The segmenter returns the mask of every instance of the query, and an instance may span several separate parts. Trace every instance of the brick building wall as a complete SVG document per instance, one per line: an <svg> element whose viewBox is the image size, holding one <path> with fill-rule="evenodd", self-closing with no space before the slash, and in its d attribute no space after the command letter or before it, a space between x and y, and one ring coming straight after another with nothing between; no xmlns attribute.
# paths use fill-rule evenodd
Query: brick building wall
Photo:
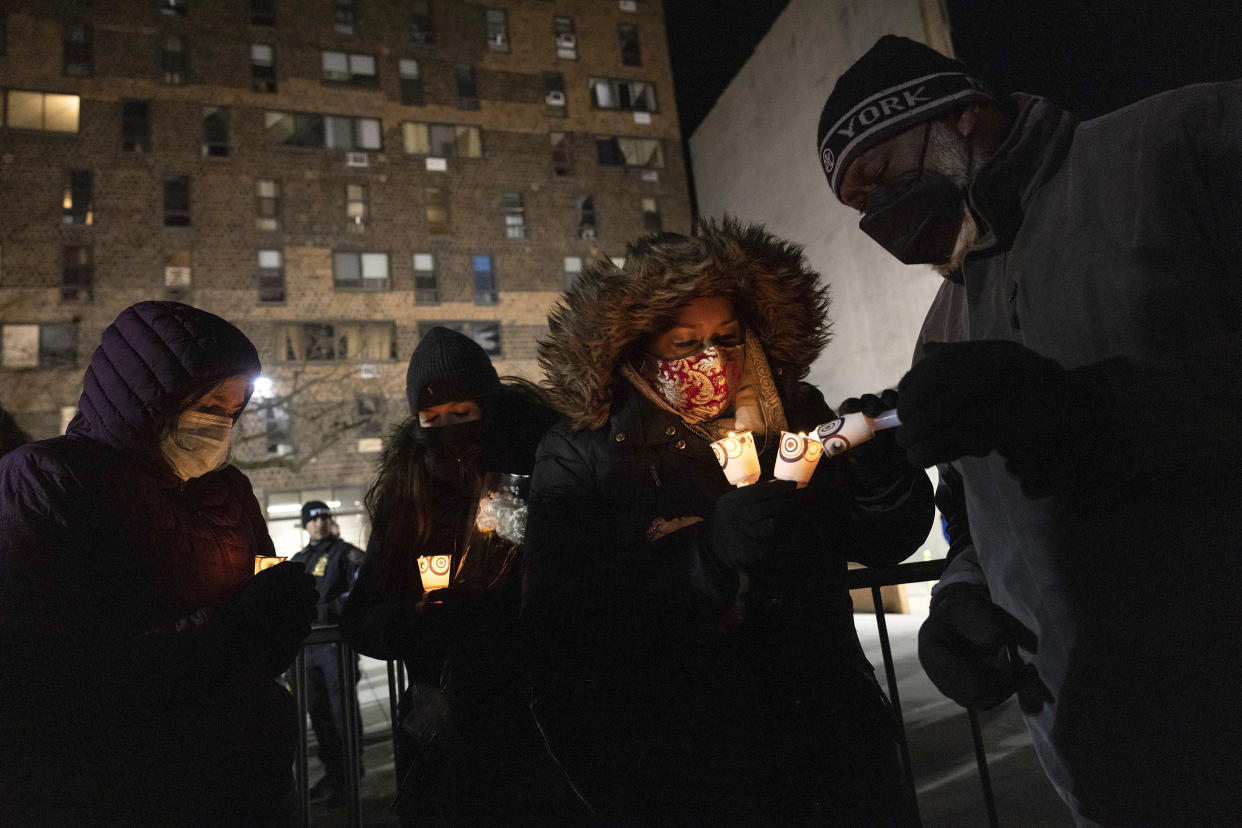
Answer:
<svg viewBox="0 0 1242 828"><path fill-rule="evenodd" d="M534 345L566 280L566 258L622 257L626 243L644 233L643 199L655 199L664 229L688 231L691 216L660 0L431 0L434 44L413 43L411 3L398 0L274 0L116 0L108 3L10 2L1 13L0 89L9 108L0 131L0 329L10 353L0 352L0 401L35 438L53 436L80 392L82 372L103 328L128 304L145 299L176 298L229 318L255 340L278 399L298 376L324 380L287 406L289 454L252 439L239 448L263 501L264 492L365 485L373 472L375 443L358 440L405 417L404 368L422 329L436 322L497 323L500 339L497 370L537 380ZM395 342L390 355L317 364L285 359L286 326L291 322L389 324ZM275 139L271 113L301 113L380 120L382 146L357 151L286 145ZM478 126L481 156L434 159L405 152L404 122ZM17 91L76 95L80 103L77 132L19 128L12 123ZM15 351L22 325L76 325L76 353L67 365L30 367ZM335 286L333 252L386 253L388 278L377 290ZM598 108L591 93L590 78L649 82L656 98L651 112ZM663 164L649 168L598 163L596 141L599 136L658 139ZM373 57L375 83L358 85L323 80L323 51ZM90 224L65 224L64 192L72 170L92 172ZM149 141L142 152L122 149L124 102L149 102ZM258 253L281 251L284 301L260 301ZM65 248L87 247L93 268L88 290L65 296ZM189 180L189 225L166 226L164 186L170 176ZM206 154L204 117L207 106L227 110L227 156ZM439 303L415 302L414 254L433 255ZM251 62L252 44L271 46L275 92L254 91ZM278 182L278 230L260 228L259 180ZM496 304L476 304L474 257L490 255ZM527 234L510 239L501 205L505 193L520 193ZM446 194L450 232L434 236L427 220L430 188ZM69 32L84 23L90 44L86 74L72 74ZM182 83L167 83L161 56L170 36L182 39ZM416 61L423 104L404 105L399 61ZM485 10L504 11L508 52L488 49ZM474 66L478 108L459 108L458 65ZM382 397L380 424L355 430L360 394ZM636 25L641 45L641 65L625 65L617 28ZM558 57L556 17L571 18L576 58ZM595 238L580 237L578 207L582 197L594 198ZM548 73L560 73L566 103L561 111L547 103ZM349 186L365 189L365 222L347 215ZM270 430L261 409L247 415L247 434ZM566 150L555 164L549 133L565 133ZM252 25L251 14L274 6L274 25ZM339 25L352 8L354 34L343 34ZM310 411L330 411L315 424L303 422ZM342 433L324 432L323 422L347 424Z"/></svg>

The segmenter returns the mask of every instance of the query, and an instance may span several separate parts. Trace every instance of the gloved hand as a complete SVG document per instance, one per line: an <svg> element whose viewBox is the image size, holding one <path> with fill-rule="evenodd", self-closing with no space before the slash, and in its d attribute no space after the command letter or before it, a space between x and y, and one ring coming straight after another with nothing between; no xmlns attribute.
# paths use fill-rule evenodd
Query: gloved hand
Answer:
<svg viewBox="0 0 1242 828"><path fill-rule="evenodd" d="M922 468L968 455L983 456L995 450L1007 458L1007 469L1019 479L1027 496L1038 497L1079 484L1086 469L1082 459L1087 452L1100 446L1101 423L1109 420L1112 403L1106 385L1087 368L1070 371L1016 342L987 340L961 343L926 343L923 358L900 381L898 411L903 424L897 431L896 440L906 451L909 464Z"/></svg>
<svg viewBox="0 0 1242 828"><path fill-rule="evenodd" d="M796 495L796 485L793 481L773 480L759 482L733 490L718 498L705 521L700 535L710 555L726 569L735 570L754 562L765 554L784 523L795 518L805 509Z"/></svg>
<svg viewBox="0 0 1242 828"><path fill-rule="evenodd" d="M905 451L896 443L895 429L885 429L875 433L871 440L855 446L843 455L851 470L851 475L866 491L877 492L885 490L911 471L911 466L907 463ZM860 398L848 398L838 406L838 415L860 412L869 417L873 417L898 406L899 396L897 390L887 389L879 395L865 394Z"/></svg>
<svg viewBox="0 0 1242 828"><path fill-rule="evenodd" d="M286 562L266 569L244 582L220 610L219 617L233 646L245 651L264 674L273 677L279 675L293 662L317 615L318 594L315 588L315 580L300 563Z"/></svg>
<svg viewBox="0 0 1242 828"><path fill-rule="evenodd" d="M490 609L498 595L485 590L456 587L448 587L428 592L415 606L416 623L428 639L455 640L467 634Z"/></svg>
<svg viewBox="0 0 1242 828"><path fill-rule="evenodd" d="M929 616L920 629L918 651L921 664L934 685L946 696L964 707L975 709L989 709L1001 703L1018 689L1022 670L1009 660L1006 650L1011 641L1012 620L991 601L985 587L969 584L952 584L946 586L933 600Z"/></svg>

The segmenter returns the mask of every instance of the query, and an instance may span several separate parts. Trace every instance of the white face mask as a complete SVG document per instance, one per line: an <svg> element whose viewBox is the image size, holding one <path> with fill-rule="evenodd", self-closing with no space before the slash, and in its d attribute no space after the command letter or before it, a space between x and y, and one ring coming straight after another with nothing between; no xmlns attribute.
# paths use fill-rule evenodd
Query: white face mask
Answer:
<svg viewBox="0 0 1242 828"><path fill-rule="evenodd" d="M179 478L186 481L201 476L222 466L226 462L233 423L233 418L189 410L182 413L172 434L161 442L161 452Z"/></svg>

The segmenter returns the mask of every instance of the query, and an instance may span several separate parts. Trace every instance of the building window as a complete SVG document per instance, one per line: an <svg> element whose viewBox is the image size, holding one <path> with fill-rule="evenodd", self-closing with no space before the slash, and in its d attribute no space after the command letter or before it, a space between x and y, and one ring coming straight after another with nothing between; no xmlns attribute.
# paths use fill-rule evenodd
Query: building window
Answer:
<svg viewBox="0 0 1242 828"><path fill-rule="evenodd" d="M490 51L506 53L510 51L506 12L501 9L490 9L485 9L485 21L487 46Z"/></svg>
<svg viewBox="0 0 1242 828"><path fill-rule="evenodd" d="M378 86L376 59L372 54L356 54L332 51L323 51L322 56L322 77L324 81L371 87Z"/></svg>
<svg viewBox="0 0 1242 828"><path fill-rule="evenodd" d="M642 216L644 229L648 231L662 231L662 221L656 198L643 197L641 201Z"/></svg>
<svg viewBox="0 0 1242 828"><path fill-rule="evenodd" d="M167 254L164 261L164 267L163 282L166 294L171 298L182 298L188 293L192 286L191 251L187 249L176 249Z"/></svg>
<svg viewBox="0 0 1242 828"><path fill-rule="evenodd" d="M446 235L450 233L450 220L448 196L447 190L440 188L426 188L427 205L426 209L427 223L427 232L431 235Z"/></svg>
<svg viewBox="0 0 1242 828"><path fill-rule="evenodd" d="M367 188L365 184L346 184L346 212L348 221L351 227L363 228L368 220Z"/></svg>
<svg viewBox="0 0 1242 828"><path fill-rule="evenodd" d="M50 368L73 367L77 360L77 325L70 323L50 323L46 324L0 324L0 368Z"/></svg>
<svg viewBox="0 0 1242 828"><path fill-rule="evenodd" d="M280 325L277 353L287 361L310 361L314 362L337 361L392 361L396 359L395 325L391 322L297 322Z"/></svg>
<svg viewBox="0 0 1242 828"><path fill-rule="evenodd" d="M275 26L275 0L250 0L250 23L253 25L271 27Z"/></svg>
<svg viewBox="0 0 1242 828"><path fill-rule="evenodd" d="M524 239L527 235L523 197L521 193L513 192L501 193L501 207L504 217L504 222L506 237L512 239Z"/></svg>
<svg viewBox="0 0 1242 828"><path fill-rule="evenodd" d="M275 93L277 89L276 75L274 63L274 50L270 44L255 43L250 46L252 85L252 90L261 93Z"/></svg>
<svg viewBox="0 0 1242 828"><path fill-rule="evenodd" d="M426 103L420 69L418 61L411 59L402 59L398 61L400 92L401 103L410 106L422 106Z"/></svg>
<svg viewBox="0 0 1242 828"><path fill-rule="evenodd" d="M171 17L185 17L188 12L188 0L158 0L158 6L160 14Z"/></svg>
<svg viewBox="0 0 1242 828"><path fill-rule="evenodd" d="M413 257L414 283L414 304L429 305L439 304L439 295L433 255L429 253L415 253Z"/></svg>
<svg viewBox="0 0 1242 828"><path fill-rule="evenodd" d="M492 265L492 259L490 255L472 255L474 278L474 304L479 305L494 305L498 303L498 296L495 286L495 278Z"/></svg>
<svg viewBox="0 0 1242 828"><path fill-rule="evenodd" d="M230 155L229 142L229 112L226 108L211 106L203 108L203 137L202 154L206 157L226 158Z"/></svg>
<svg viewBox="0 0 1242 828"><path fill-rule="evenodd" d="M337 34L345 36L354 36L356 32L356 10L354 0L334 0L334 29Z"/></svg>
<svg viewBox="0 0 1242 828"><path fill-rule="evenodd" d="M286 290L282 251L274 249L258 250L257 260L258 264L257 280L258 302L263 303L282 303L286 301Z"/></svg>
<svg viewBox="0 0 1242 828"><path fill-rule="evenodd" d="M63 67L65 75L80 76L90 76L93 72L93 31L89 23L70 23L65 25L63 51Z"/></svg>
<svg viewBox="0 0 1242 828"><path fill-rule="evenodd" d="M386 290L389 284L388 254L375 252L360 252L337 251L333 253L333 270L334 288L341 289Z"/></svg>
<svg viewBox="0 0 1242 828"><path fill-rule="evenodd" d="M641 112L656 112L657 108L654 85L644 81L611 79L605 78L591 78L589 81L593 106L603 109L614 109Z"/></svg>
<svg viewBox="0 0 1242 828"><path fill-rule="evenodd" d="M279 218L280 188L277 181L264 179L256 181L256 229L263 231L279 231Z"/></svg>
<svg viewBox="0 0 1242 828"><path fill-rule="evenodd" d="M470 337L477 344L491 357L502 356L501 327L499 321L461 320L431 320L420 322L418 327L420 338L425 335L433 327L439 326L451 329Z"/></svg>
<svg viewBox="0 0 1242 828"><path fill-rule="evenodd" d="M127 152L147 152L150 148L150 102L140 100L126 100L122 102L121 122L122 126L121 149Z"/></svg>
<svg viewBox="0 0 1242 828"><path fill-rule="evenodd" d="M91 247L86 245L64 245L63 250L63 260L61 290L61 301L88 300L92 298L93 276L93 252Z"/></svg>
<svg viewBox="0 0 1242 828"><path fill-rule="evenodd" d="M382 436L383 422L383 414L385 406L385 399L382 394L370 393L356 394L356 406L359 438L373 438Z"/></svg>
<svg viewBox="0 0 1242 828"><path fill-rule="evenodd" d="M0 12L0 56L7 56L7 17L4 12Z"/></svg>
<svg viewBox="0 0 1242 828"><path fill-rule="evenodd" d="M279 402L274 400L269 402L265 401L261 407L264 419L265 453L270 456L284 456L292 453L293 449L290 433L290 417L287 402Z"/></svg>
<svg viewBox="0 0 1242 828"><path fill-rule="evenodd" d="M379 119L326 116L315 113L302 113L267 111L265 115L265 126L268 136L282 145L324 148L342 150L378 150L382 148L381 137L381 123Z"/></svg>
<svg viewBox="0 0 1242 828"><path fill-rule="evenodd" d="M73 170L69 172L62 201L62 220L65 225L86 226L93 224L93 173L89 170Z"/></svg>
<svg viewBox="0 0 1242 828"><path fill-rule="evenodd" d="M581 276L582 266L582 261L581 257L564 257L564 288L567 290L573 287Z"/></svg>
<svg viewBox="0 0 1242 828"><path fill-rule="evenodd" d="M443 158L454 156L458 157L477 158L482 156L481 147L481 135L479 127L474 126L414 122L404 122L402 126L405 153Z"/></svg>
<svg viewBox="0 0 1242 828"><path fill-rule="evenodd" d="M567 113L567 103L563 75L559 73L544 72L543 76L546 108L549 115L553 117L564 117Z"/></svg>
<svg viewBox="0 0 1242 828"><path fill-rule="evenodd" d="M430 45L435 43L437 38L434 20L432 12L431 0L411 0L411 13L410 34L412 43L418 45Z"/></svg>
<svg viewBox="0 0 1242 828"><path fill-rule="evenodd" d="M570 139L566 133L560 132L549 133L553 171L556 176L566 176L572 174L572 159Z"/></svg>
<svg viewBox="0 0 1242 828"><path fill-rule="evenodd" d="M186 41L182 36L175 34L170 34L165 36L162 42L160 56L160 69L162 81L167 84L181 85L189 82L188 62L188 51Z"/></svg>
<svg viewBox="0 0 1242 828"><path fill-rule="evenodd" d="M5 125L11 128L68 133L77 133L79 124L80 96L37 92L12 90L6 93L6 116Z"/></svg>
<svg viewBox="0 0 1242 828"><path fill-rule="evenodd" d="M641 66L641 52L638 29L636 25L628 23L619 23L618 32L622 63L627 66Z"/></svg>
<svg viewBox="0 0 1242 828"><path fill-rule="evenodd" d="M190 205L190 185L188 176L171 176L165 178L163 183L164 199L164 226L169 227L189 226L191 222Z"/></svg>
<svg viewBox="0 0 1242 828"><path fill-rule="evenodd" d="M599 164L648 168L660 168L664 166L661 141L657 139L619 137L615 136L598 136L596 140L597 158Z"/></svg>
<svg viewBox="0 0 1242 828"><path fill-rule="evenodd" d="M557 59L577 60L577 48L575 26L573 18L569 17L558 16L553 18L556 52Z"/></svg>
<svg viewBox="0 0 1242 828"><path fill-rule="evenodd" d="M597 227L595 207L593 197L589 196L582 196L577 199L577 211L578 217L577 234L580 239L595 239L597 234Z"/></svg>
<svg viewBox="0 0 1242 828"><path fill-rule="evenodd" d="M476 110L480 109L475 68L473 64L456 64L454 70L458 98L457 108L464 110Z"/></svg>

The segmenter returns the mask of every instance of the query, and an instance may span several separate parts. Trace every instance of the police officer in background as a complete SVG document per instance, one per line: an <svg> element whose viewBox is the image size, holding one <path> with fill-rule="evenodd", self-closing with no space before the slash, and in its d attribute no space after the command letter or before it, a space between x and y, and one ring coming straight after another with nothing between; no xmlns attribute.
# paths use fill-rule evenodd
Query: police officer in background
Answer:
<svg viewBox="0 0 1242 828"><path fill-rule="evenodd" d="M357 690L342 687L339 662L340 651L335 644L313 644L305 647L308 707L312 726L318 743L318 756L325 769L325 775L311 787L309 793L311 801L323 801L331 808L344 802L347 765L344 746L344 693ZM310 543L290 560L302 564L314 578L319 596L317 625L337 624L363 558L363 551L340 538L339 531L328 504L313 499L301 507L301 521L310 538Z"/></svg>

